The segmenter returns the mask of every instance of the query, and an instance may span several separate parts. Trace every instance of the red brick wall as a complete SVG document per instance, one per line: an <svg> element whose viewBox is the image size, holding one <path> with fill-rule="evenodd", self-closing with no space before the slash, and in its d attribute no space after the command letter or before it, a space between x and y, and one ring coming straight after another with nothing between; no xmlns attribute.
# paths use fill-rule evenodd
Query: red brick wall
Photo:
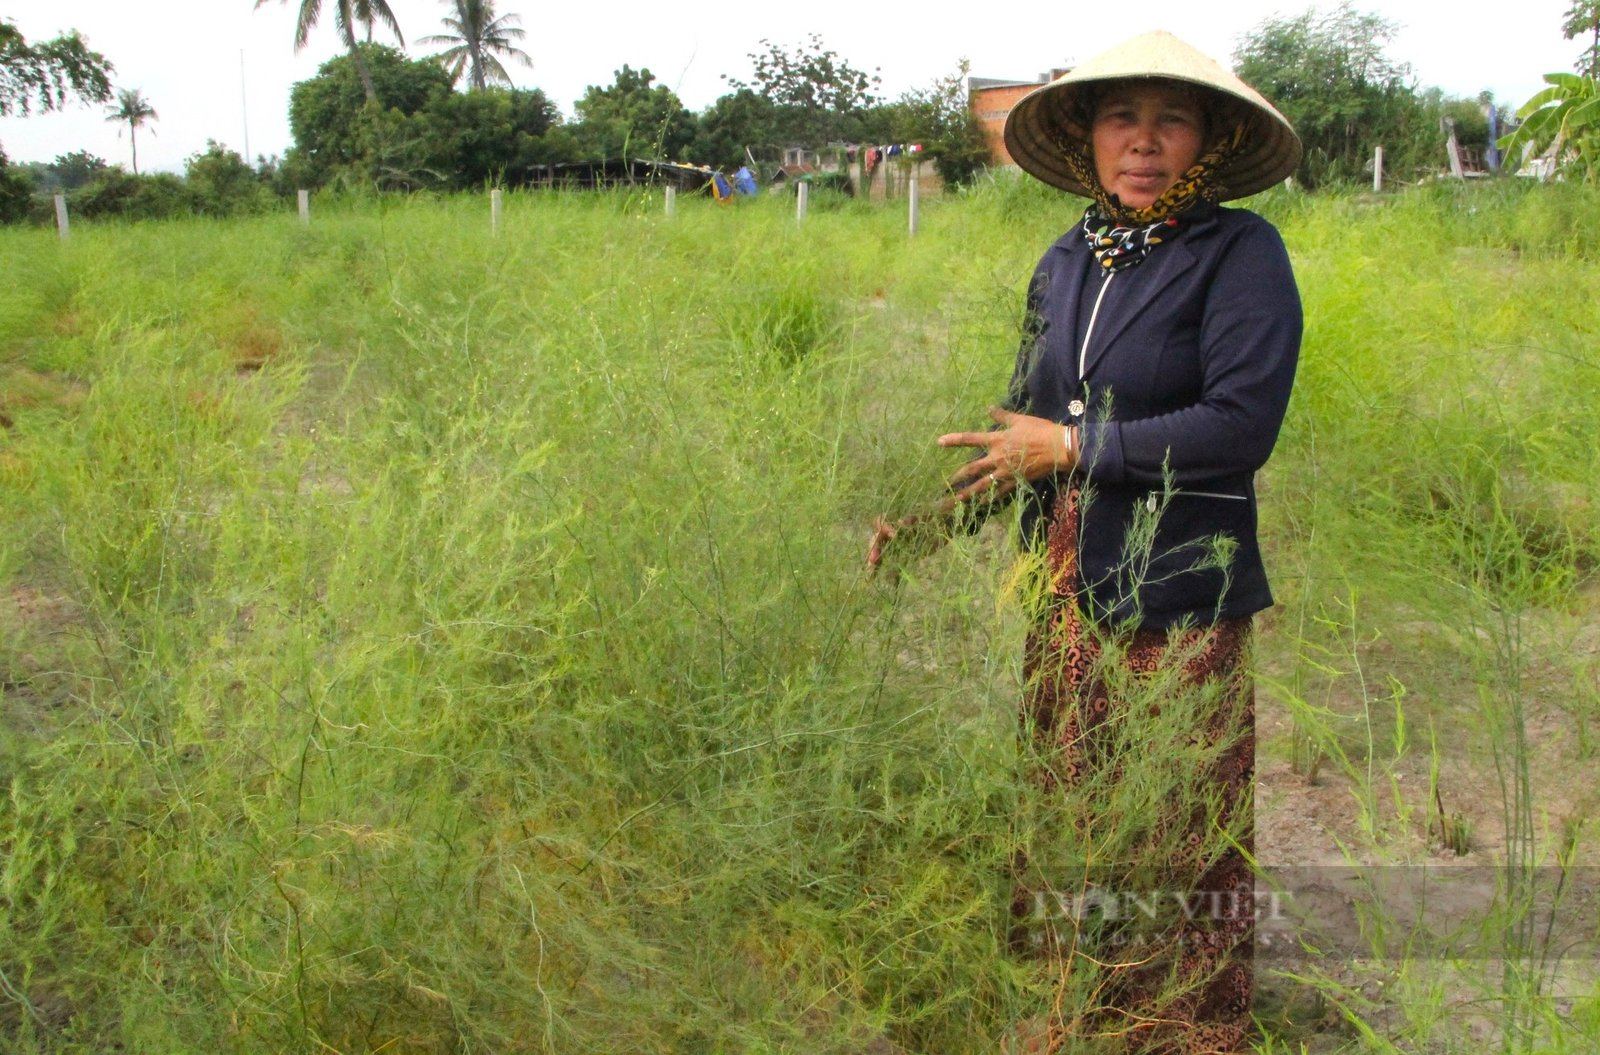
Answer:
<svg viewBox="0 0 1600 1055"><path fill-rule="evenodd" d="M1006 117L1015 103L1041 85L1031 84L977 89L972 92L970 104L982 126L996 164L1008 165L1015 164L1004 146L1003 132Z"/></svg>

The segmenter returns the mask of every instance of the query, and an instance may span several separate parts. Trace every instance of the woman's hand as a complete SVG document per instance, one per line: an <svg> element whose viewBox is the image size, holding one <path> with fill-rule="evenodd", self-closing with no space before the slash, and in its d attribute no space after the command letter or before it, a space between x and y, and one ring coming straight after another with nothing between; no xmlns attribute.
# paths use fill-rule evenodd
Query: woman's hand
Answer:
<svg viewBox="0 0 1600 1055"><path fill-rule="evenodd" d="M941 447L971 446L987 448L984 454L970 461L948 480L953 493L938 503L931 512L906 516L893 521L876 518L866 561L869 572L877 570L889 549L919 551L935 548L958 518L965 503L978 498L995 503L1009 496L1024 481L1032 481L1055 472L1070 471L1077 464L1076 434L1070 451L1064 426L1047 419L1018 414L996 407L989 414L1003 428L987 432L946 434L936 440Z"/></svg>
<svg viewBox="0 0 1600 1055"><path fill-rule="evenodd" d="M1052 474L1075 469L1077 460L1076 436L1070 449L1067 430L1061 423L993 407L990 416L1002 427L998 430L945 434L936 440L941 447L968 446L986 448L985 452L962 467L949 481L957 501L964 501L987 492L994 492L994 497L1002 497L1024 480L1030 482Z"/></svg>

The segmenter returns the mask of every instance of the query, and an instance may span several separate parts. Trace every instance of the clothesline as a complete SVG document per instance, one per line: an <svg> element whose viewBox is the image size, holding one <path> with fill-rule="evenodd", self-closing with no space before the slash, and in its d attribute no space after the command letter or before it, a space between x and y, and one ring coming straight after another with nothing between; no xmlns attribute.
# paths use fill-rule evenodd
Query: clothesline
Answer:
<svg viewBox="0 0 1600 1055"><path fill-rule="evenodd" d="M923 151L923 146L920 142L911 144L889 144L868 146L859 144L846 146L846 159L853 164L859 156L864 156L867 171L869 172L884 159L907 155L920 155Z"/></svg>

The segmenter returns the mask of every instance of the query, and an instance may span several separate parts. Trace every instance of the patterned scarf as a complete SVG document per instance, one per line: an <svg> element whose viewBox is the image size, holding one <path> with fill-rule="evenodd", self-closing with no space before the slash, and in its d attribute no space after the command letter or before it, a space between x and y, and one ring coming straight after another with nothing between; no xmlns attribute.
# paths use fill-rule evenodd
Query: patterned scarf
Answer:
<svg viewBox="0 0 1600 1055"><path fill-rule="evenodd" d="M1216 202L1226 188L1214 175L1226 169L1242 149L1248 129L1242 121L1229 130L1150 205L1141 209L1126 209L1116 195L1109 194L1101 185L1088 149L1078 144L1063 140L1060 145L1067 165L1073 176L1091 192L1095 202L1084 212L1082 234L1106 274L1140 264L1148 254L1179 226L1179 215L1201 202Z"/></svg>
<svg viewBox="0 0 1600 1055"><path fill-rule="evenodd" d="M1169 233L1178 227L1179 219L1174 215L1141 227L1114 225L1097 204L1087 208L1082 221L1082 233L1105 275L1134 266L1142 262L1154 246L1162 242L1161 233Z"/></svg>

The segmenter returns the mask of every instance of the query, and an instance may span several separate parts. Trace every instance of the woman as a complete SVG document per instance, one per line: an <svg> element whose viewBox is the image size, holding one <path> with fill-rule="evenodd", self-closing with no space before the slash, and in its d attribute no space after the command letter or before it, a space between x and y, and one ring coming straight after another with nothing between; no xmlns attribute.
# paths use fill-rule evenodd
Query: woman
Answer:
<svg viewBox="0 0 1600 1055"><path fill-rule="evenodd" d="M1274 227L1251 212L1216 205L1270 187L1292 172L1301 155L1298 137L1269 103L1233 75L1168 33L1151 33L1114 48L1021 100L1008 116L1005 142L1019 167L1048 183L1092 200L1083 218L1044 254L1029 286L1026 331L1005 407L993 410L994 430L939 436L938 444L979 449L951 482L954 494L931 522L947 529L969 509L982 513L1019 493L1025 542L1043 549L1051 576L1049 609L1027 644L1024 720L1043 762L1038 778L1046 788L1065 791L1122 771L1115 753L1154 746L1125 743L1130 686L1161 672L1184 691L1204 690L1193 739L1208 743L1202 795L1152 825L1174 845L1167 880L1189 893L1231 894L1180 924L1161 954L1136 956L1106 970L1095 1007L1058 1018L1050 1050L1071 1030L1123 1037L1129 1050L1195 1053L1245 1051L1251 989L1252 912L1214 912L1217 904L1248 904L1252 879L1240 848L1216 852L1218 828L1250 850L1254 704L1246 672L1251 616L1272 604L1257 539L1254 476L1274 446L1290 394L1301 334L1301 307L1286 252ZM930 517L877 523L867 560L874 568ZM1025 888L1018 891L1019 916L1043 903Z"/></svg>

